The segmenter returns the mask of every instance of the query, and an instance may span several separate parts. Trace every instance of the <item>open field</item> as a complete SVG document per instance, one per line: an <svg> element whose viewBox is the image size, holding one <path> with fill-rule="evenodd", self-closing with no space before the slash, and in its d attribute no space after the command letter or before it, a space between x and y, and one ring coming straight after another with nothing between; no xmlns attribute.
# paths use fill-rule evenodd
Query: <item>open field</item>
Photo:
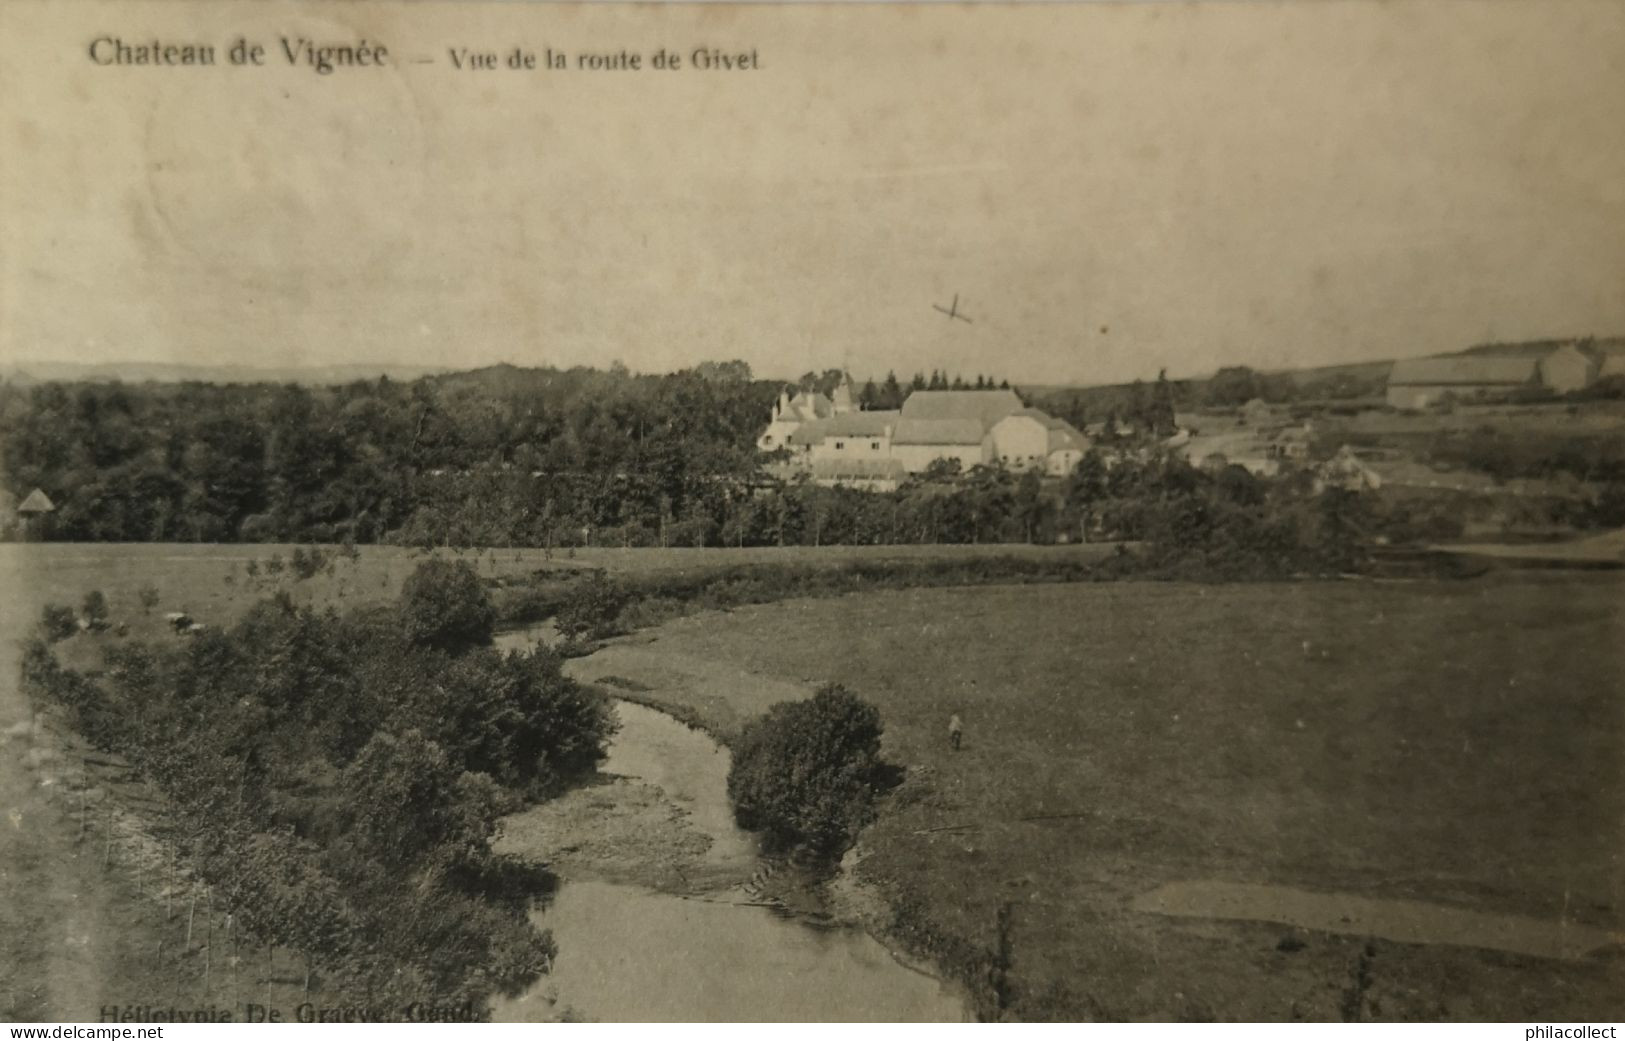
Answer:
<svg viewBox="0 0 1625 1041"><path fill-rule="evenodd" d="M859 872L882 887L941 951L998 949L1001 908L1010 967L1005 1005L1018 1016L1293 1018L1612 1019L1625 1015L1625 966L1617 946L1565 960L1448 944L1474 932L1449 911L1477 911L1607 936L1625 923L1625 658L1625 584L1609 575L1502 573L1478 581L1217 586L1116 584L903 591L776 604L681 619L575 662L585 673L651 688L642 696L682 704L724 735L789 691L833 679L878 703L887 723L886 753L911 771L864 837ZM1312 931L1268 921L1178 917L1135 910L1133 903L1164 884L1249 883L1282 887L1283 906L1307 891L1346 896L1351 910L1338 930ZM1371 899L1429 903L1455 931L1425 945L1359 936ZM954 711L967 725L963 750L949 750L944 725Z"/></svg>
<svg viewBox="0 0 1625 1041"><path fill-rule="evenodd" d="M351 604L396 597L403 581L428 553L399 546L361 546L357 562L336 561L332 573L301 581L285 570L278 579L268 575L264 567L273 556L287 562L296 546L240 544L0 543L0 574L13 598L7 612L19 612L31 623L47 601L77 605L85 592L101 588L118 618L132 622L142 612L136 595L143 586L153 585L161 595L155 614L181 609L204 621L228 621L259 597L284 589L302 603ZM611 573L630 575L696 571L750 564L824 564L835 566L854 561L970 560L988 557L1012 557L1025 560L1084 561L1099 559L1115 550L1115 544L1044 546L1023 544L933 545L709 548L625 548L436 550L433 556L470 561L484 577L509 578L533 573L538 569L600 568ZM262 569L257 580L245 572L251 559Z"/></svg>
<svg viewBox="0 0 1625 1041"><path fill-rule="evenodd" d="M399 547L363 547L358 561L337 560L331 573L297 581L287 570L273 580L263 570L273 555L289 561L294 547L239 545L0 544L0 715L0 730L15 732L0 740L0 807L8 829L0 857L0 1018L19 1020L95 1019L105 1002L199 1005L198 958L177 964L174 955L185 917L170 918L152 900L135 897L138 882L121 869L118 855L107 869L95 827L81 837L72 797L55 796L40 781L61 771L30 768L47 744L25 732L31 709L18 688L19 648L48 602L77 607L90 589L105 593L113 622L128 625L131 639L165 634L164 613L180 610L209 625L228 625L256 600L281 590L303 603L344 607L394 597L422 555ZM1110 551L1108 547L969 547L956 546L756 550L583 550L546 554L539 550L498 550L464 554L486 577L512 576L544 567L599 566L621 573L685 570L773 560L846 562L853 559L956 558L991 554L1050 555L1068 559ZM82 667L97 664L96 641L73 639L56 646L65 663ZM159 596L150 611L142 606L139 593L150 585ZM297 972L278 982L298 994ZM258 579L246 572L251 559L262 568ZM211 991L210 1000L229 1007L230 1001Z"/></svg>
<svg viewBox="0 0 1625 1041"><path fill-rule="evenodd" d="M1448 412L1410 412L1388 409L1381 400L1337 403L1342 408L1362 407L1350 416L1325 409L1312 420L1318 432L1358 436L1420 437L1452 432L1458 433L1486 428L1517 434L1571 437L1591 437L1625 432L1625 403L1614 401L1460 404ZM1194 409L1178 413L1178 424L1205 431L1224 429L1237 423L1236 411ZM1290 422L1294 407L1278 404L1272 410L1275 421Z"/></svg>
<svg viewBox="0 0 1625 1041"><path fill-rule="evenodd" d="M1618 932L1625 915L1625 704L1625 585L1614 576L1509 572L1476 581L1205 586L1139 583L897 591L767 605L683 618L571 663L582 678L619 677L650 699L687 707L724 736L772 702L838 679L880 704L888 725L886 753L910 772L864 837L859 870L903 909L905 930L942 953L997 950L1002 910L1009 968L1004 1005L1014 1016L1598 1019L1625 1015L1625 961L1606 950L1564 960L1457 946L1364 939L1356 922L1321 932L1268 920L1229 921L1135 910L1164 885L1233 883L1283 887L1283 906L1303 892L1400 901ZM28 964L25 948L7 948L8 1006L21 1019L89 1009L98 995L167 992L173 984L144 955L163 925L132 905L73 841L72 821L44 797L17 754L0 764L0 793L17 838L0 849L9 937L72 931L47 959ZM115 620L158 631L163 611L185 610L211 625L228 622L273 584L248 580L244 563L291 547L17 545L0 547L0 573L10 594L0 609L0 725L27 718L16 684L16 646L46 602L75 604L92 587L106 592ZM275 583L306 602L347 604L393 596L418 559L407 550L370 548L326 577ZM635 572L739 563L737 550L591 550L551 560ZM847 561L855 554L1099 553L1101 548L911 547L899 550L743 550L744 558ZM549 563L539 551L482 553L482 574L525 573ZM967 723L963 750L946 748L945 718L956 710ZM161 597L149 616L136 591L150 583Z"/></svg>

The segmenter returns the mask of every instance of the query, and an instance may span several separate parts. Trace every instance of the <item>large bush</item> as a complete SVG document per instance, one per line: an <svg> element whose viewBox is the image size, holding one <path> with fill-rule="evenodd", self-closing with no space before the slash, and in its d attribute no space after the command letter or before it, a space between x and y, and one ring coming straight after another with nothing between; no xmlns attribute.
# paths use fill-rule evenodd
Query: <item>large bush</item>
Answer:
<svg viewBox="0 0 1625 1041"><path fill-rule="evenodd" d="M879 753L882 726L878 710L839 685L827 685L809 700L777 703L766 714L746 726L736 746L727 785L738 823L745 828L763 832L774 845L807 847L831 855L847 847L871 817L873 799L882 769Z"/></svg>
<svg viewBox="0 0 1625 1041"><path fill-rule="evenodd" d="M77 630L77 620L72 608L62 605L48 604L42 609L41 622L42 629L49 641L54 642L72 637Z"/></svg>
<svg viewBox="0 0 1625 1041"><path fill-rule="evenodd" d="M587 578L567 595L555 619L555 624L560 634L570 641L599 639L612 633L615 621L628 600L627 592L600 572Z"/></svg>
<svg viewBox="0 0 1625 1041"><path fill-rule="evenodd" d="M495 610L474 569L464 561L451 562L431 559L422 563L404 583L399 605L405 635L412 643L456 653L471 647L487 645L491 642L496 615Z"/></svg>

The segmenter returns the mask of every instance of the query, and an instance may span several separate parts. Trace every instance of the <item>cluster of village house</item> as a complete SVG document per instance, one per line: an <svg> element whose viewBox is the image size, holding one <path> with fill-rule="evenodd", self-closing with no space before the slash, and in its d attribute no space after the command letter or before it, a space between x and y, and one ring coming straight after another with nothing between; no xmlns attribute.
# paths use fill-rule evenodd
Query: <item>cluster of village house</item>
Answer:
<svg viewBox="0 0 1625 1041"><path fill-rule="evenodd" d="M843 379L830 396L808 390L781 393L757 447L781 457L769 470L784 480L804 477L818 485L889 491L942 460L965 472L977 465L996 465L1015 472L1035 471L1050 477L1067 477L1094 443L1095 428L1085 432L1041 410L1026 407L1010 389L914 391L899 410L859 410L853 403L849 381ZM1280 422L1266 403L1254 401L1240 411L1235 428L1203 436L1183 429L1161 445L1192 464L1210 466L1238 465L1260 476L1273 475L1285 463L1308 464L1311 425ZM1347 451L1316 466L1316 480L1327 486L1370 488L1380 486L1381 476ZM1117 446L1104 458L1109 467L1125 454L1144 454L1151 447L1140 442L1132 447ZM1134 430L1120 423L1116 433L1130 436Z"/></svg>
<svg viewBox="0 0 1625 1041"><path fill-rule="evenodd" d="M967 470L979 465L999 465L1016 472L1036 471L1052 478L1069 475L1091 446L1094 427L1087 433L1022 401L1009 389L914 391L897 410L860 410L854 403L850 382L845 377L829 396L809 390L781 394L756 445L782 459L769 469L784 479L804 475L817 484L887 491L942 460ZM1467 402L1504 399L1526 390L1572 393L1607 377L1625 377L1625 340L1555 344L1546 351L1485 351L1397 361L1391 368L1386 387L1386 404L1398 409L1421 410L1448 400ZM1276 473L1283 464L1308 465L1312 426L1277 422L1267 404L1254 400L1240 410L1235 428L1201 434L1181 429L1163 445L1194 465L1238 465L1260 476ZM1393 468L1409 465L1397 460L1386 467L1347 448L1311 466L1320 487L1374 488L1386 483L1469 490L1434 473L1407 477ZM42 490L34 489L16 506L0 491L0 538L38 534L56 507Z"/></svg>
<svg viewBox="0 0 1625 1041"><path fill-rule="evenodd" d="M814 391L780 394L769 423L756 442L763 451L781 453L784 460L773 467L782 476L805 474L816 483L889 491L910 475L922 473L939 460L957 464L962 471L983 464L999 464L1014 471L1033 470L1056 477L1070 473L1090 446L1088 438L1069 423L1026 405L1009 389L965 390L922 390L911 393L900 409L860 411L854 404L849 381L843 378L830 396Z"/></svg>
<svg viewBox="0 0 1625 1041"><path fill-rule="evenodd" d="M1053 478L1068 475L1092 445L1094 429L1083 431L1038 409L1027 408L1011 390L925 390L912 392L899 410L861 411L854 405L849 381L843 379L830 396L811 391L781 394L757 447L782 456L772 469L780 478L804 475L816 484L886 491L944 459L966 470L977 465L999 465L1016 472L1035 470ZM1573 393L1609 376L1625 376L1625 344L1611 340L1601 345L1558 343L1543 352L1479 352L1397 361L1389 373L1385 401L1394 408L1417 411L1450 400L1465 402L1503 400L1525 390ZM1440 475L1403 460L1367 458L1346 447L1326 459L1311 461L1312 424L1283 422L1264 401L1251 401L1239 411L1233 427L1200 433L1181 428L1162 447L1196 466L1238 465L1259 476L1274 475L1285 465L1310 468L1319 487L1373 489L1385 483L1465 490Z"/></svg>

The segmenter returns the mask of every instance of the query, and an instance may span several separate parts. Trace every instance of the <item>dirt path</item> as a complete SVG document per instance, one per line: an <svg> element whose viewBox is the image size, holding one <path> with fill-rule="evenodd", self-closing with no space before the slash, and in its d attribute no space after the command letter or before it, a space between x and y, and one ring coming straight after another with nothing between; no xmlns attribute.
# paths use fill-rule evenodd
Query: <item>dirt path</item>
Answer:
<svg viewBox="0 0 1625 1041"><path fill-rule="evenodd" d="M1625 944L1625 934L1578 924L1472 910L1419 901L1368 898L1342 893L1320 893L1286 887L1210 881L1168 883L1133 900L1132 907L1137 911L1181 917L1275 922L1323 932L1379 938L1414 944L1439 944L1486 949L1564 960L1579 960L1602 948Z"/></svg>
<svg viewBox="0 0 1625 1041"><path fill-rule="evenodd" d="M0 844L0 942L0 1018L16 1021L97 1019L97 1002L116 956L123 924L115 906L118 899L91 846L77 842L59 807L49 799L30 763L37 752L31 732L11 736L0 750L0 830L5 835ZM30 715L16 684L18 657L10 639L0 651L0 727L25 726Z"/></svg>
<svg viewBox="0 0 1625 1041"><path fill-rule="evenodd" d="M1592 536L1555 543L1513 544L1484 543L1480 544L1453 544L1437 545L1429 548L1451 553L1491 557L1532 563L1573 564L1625 564L1625 530L1615 530Z"/></svg>
<svg viewBox="0 0 1625 1041"><path fill-rule="evenodd" d="M0 743L0 856L0 981L0 1019L34 1021L51 1018L96 1018L91 1001L99 992L111 930L109 911L59 816L31 767L35 754L31 709L19 688L20 643L39 611L24 556L8 546L0 558L0 587L8 591L0 600L0 730L8 734Z"/></svg>
<svg viewBox="0 0 1625 1041"><path fill-rule="evenodd" d="M172 959L183 923L165 922L163 909L149 896L141 899L121 868L129 843L116 842L111 870L106 866L103 820L96 812L82 836L75 808L84 773L78 762L63 762L61 738L34 727L32 710L18 683L22 643L53 591L27 545L0 546L0 635L0 779L0 1019L15 1021L96 1021L104 1004L164 1006L197 998L180 980L193 974L191 965L179 970ZM105 790L98 790L88 803L104 807ZM160 962L160 940L171 956Z"/></svg>

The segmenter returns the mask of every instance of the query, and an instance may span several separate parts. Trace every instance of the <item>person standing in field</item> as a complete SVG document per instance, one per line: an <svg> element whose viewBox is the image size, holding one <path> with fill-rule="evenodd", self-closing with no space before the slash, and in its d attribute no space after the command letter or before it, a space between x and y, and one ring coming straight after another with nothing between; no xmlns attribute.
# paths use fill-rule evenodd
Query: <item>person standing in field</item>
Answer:
<svg viewBox="0 0 1625 1041"><path fill-rule="evenodd" d="M963 727L960 718L957 714L951 714L948 724L949 737L952 748L956 751L959 750L961 744Z"/></svg>

